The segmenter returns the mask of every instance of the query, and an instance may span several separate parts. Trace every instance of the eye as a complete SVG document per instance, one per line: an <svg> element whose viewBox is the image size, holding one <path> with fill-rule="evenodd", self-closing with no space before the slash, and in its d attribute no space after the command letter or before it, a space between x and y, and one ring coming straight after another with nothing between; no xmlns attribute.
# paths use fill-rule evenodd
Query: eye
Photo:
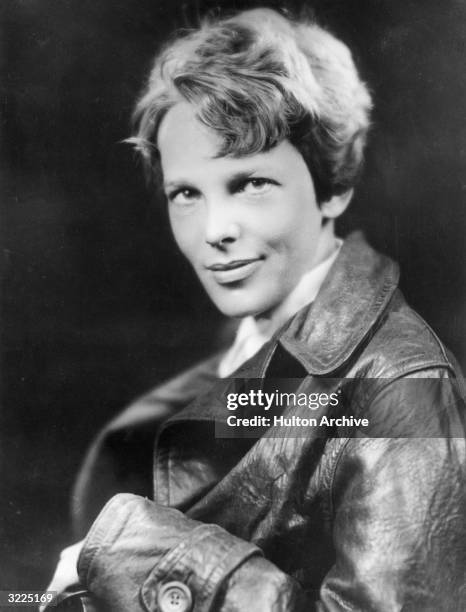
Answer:
<svg viewBox="0 0 466 612"><path fill-rule="evenodd" d="M277 185L277 183L270 179L259 177L253 177L246 180L238 187L238 191L244 193L248 195L261 195L266 193L270 190L273 185Z"/></svg>
<svg viewBox="0 0 466 612"><path fill-rule="evenodd" d="M167 198L170 203L180 207L186 207L192 205L199 197L199 193L197 190L190 188L179 188L167 194Z"/></svg>

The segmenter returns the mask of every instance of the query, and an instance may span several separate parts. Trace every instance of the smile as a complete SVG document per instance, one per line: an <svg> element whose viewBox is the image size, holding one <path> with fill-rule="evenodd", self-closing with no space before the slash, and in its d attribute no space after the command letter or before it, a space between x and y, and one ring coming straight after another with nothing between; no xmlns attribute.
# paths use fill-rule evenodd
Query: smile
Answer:
<svg viewBox="0 0 466 612"><path fill-rule="evenodd" d="M260 265L263 260L263 257L258 258L239 260L234 260L224 264L217 263L205 267L211 271L216 281L220 284L226 284L246 279L253 274Z"/></svg>

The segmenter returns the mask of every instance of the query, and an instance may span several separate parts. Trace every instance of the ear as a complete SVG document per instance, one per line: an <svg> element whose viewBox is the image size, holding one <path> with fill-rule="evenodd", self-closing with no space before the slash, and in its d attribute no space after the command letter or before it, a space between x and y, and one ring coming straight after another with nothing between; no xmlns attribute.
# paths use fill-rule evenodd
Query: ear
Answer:
<svg viewBox="0 0 466 612"><path fill-rule="evenodd" d="M321 205L321 211L324 217L334 219L338 217L345 211L349 204L352 198L353 194L353 188L341 194L332 196L332 198Z"/></svg>

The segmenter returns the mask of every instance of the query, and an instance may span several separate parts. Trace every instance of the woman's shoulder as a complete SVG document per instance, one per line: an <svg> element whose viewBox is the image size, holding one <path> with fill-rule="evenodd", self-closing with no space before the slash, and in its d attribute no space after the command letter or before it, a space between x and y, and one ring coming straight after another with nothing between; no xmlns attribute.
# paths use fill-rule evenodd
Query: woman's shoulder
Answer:
<svg viewBox="0 0 466 612"><path fill-rule="evenodd" d="M399 288L394 294L382 317L374 326L370 334L369 339L360 356L360 361L369 360L370 364L370 376L388 378L401 376L425 369L439 368L448 370L453 374L457 373L454 360L445 346L430 326L414 309L409 306Z"/></svg>

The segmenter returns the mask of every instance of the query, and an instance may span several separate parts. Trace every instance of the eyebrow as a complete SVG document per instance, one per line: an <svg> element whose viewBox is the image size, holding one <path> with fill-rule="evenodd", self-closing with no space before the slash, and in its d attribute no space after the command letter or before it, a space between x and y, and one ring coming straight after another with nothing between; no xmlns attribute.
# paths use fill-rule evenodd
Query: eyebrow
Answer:
<svg viewBox="0 0 466 612"><path fill-rule="evenodd" d="M243 182L251 178L255 175L260 176L270 174L273 169L266 167L259 167L248 170L237 171L227 178L227 185L229 189L233 189L238 186ZM164 189L168 191L171 190L182 187L196 188L192 181L187 179L175 179L164 183Z"/></svg>
<svg viewBox="0 0 466 612"><path fill-rule="evenodd" d="M168 191L173 189L176 188L188 186L191 186L192 182L186 179L178 179L176 180L169 181L165 183L163 183L163 188Z"/></svg>

